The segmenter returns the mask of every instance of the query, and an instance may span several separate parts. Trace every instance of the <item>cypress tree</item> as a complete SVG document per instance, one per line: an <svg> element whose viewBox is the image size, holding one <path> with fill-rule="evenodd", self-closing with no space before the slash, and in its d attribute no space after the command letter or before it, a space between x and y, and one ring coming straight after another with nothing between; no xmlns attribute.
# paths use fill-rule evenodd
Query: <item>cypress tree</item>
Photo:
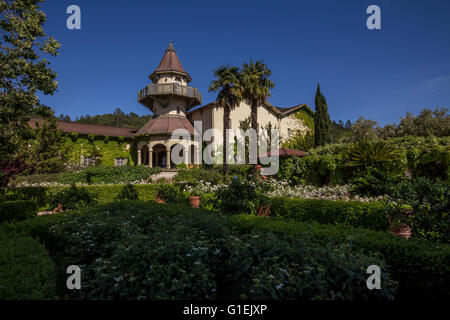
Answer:
<svg viewBox="0 0 450 320"><path fill-rule="evenodd" d="M324 145L331 142L330 118L328 112L327 103L325 98L322 94L320 90L320 86L318 83L315 99L315 107L314 126L315 124L314 133L314 139L316 147Z"/></svg>

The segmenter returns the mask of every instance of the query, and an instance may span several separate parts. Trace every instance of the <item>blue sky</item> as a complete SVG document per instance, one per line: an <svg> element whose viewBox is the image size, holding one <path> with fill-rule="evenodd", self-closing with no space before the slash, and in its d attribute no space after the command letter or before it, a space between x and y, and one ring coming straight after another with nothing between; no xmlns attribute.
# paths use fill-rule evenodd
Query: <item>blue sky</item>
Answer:
<svg viewBox="0 0 450 320"><path fill-rule="evenodd" d="M194 80L189 84L200 89L205 104L214 100L216 95L206 92L216 67L227 64L240 66L244 61L262 59L272 71L272 79L276 85L270 98L272 104L282 107L305 103L314 109L314 95L318 81L327 100L331 119L354 120L361 116L375 120L382 124L397 122L407 110L417 114L422 108L450 107L450 0L393 1L358 0L258 1L192 1L48 0L42 5L48 19L45 30L62 44L59 56L50 59L52 68L58 73L59 91L52 96L41 96L43 102L54 108L57 114L69 114L73 119L77 116L110 113L117 107L128 113L148 114L148 110L137 102L137 92L149 82L148 76L157 67L168 44L172 39L181 62ZM68 30L66 26L66 7L76 3L81 9L81 30ZM368 30L366 26L366 9L371 3L381 7L381 30Z"/></svg>

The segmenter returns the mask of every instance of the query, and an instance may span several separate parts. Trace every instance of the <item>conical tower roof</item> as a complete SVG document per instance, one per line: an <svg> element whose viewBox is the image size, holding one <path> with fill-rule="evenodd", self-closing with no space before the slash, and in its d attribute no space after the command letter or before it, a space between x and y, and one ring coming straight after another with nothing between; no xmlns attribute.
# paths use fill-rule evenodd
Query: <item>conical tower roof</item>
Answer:
<svg viewBox="0 0 450 320"><path fill-rule="evenodd" d="M172 42L170 42L168 47L166 50L160 63L154 72L150 75L150 79L154 81L156 80L156 75L162 73L174 73L183 75L187 77L189 82L191 79L188 73L184 69L177 55Z"/></svg>

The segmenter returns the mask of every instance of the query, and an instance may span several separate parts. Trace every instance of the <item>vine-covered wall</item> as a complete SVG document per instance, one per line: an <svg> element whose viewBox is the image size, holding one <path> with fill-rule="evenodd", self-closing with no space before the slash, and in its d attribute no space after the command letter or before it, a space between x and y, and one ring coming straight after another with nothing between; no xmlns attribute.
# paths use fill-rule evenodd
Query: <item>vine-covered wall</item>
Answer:
<svg viewBox="0 0 450 320"><path fill-rule="evenodd" d="M121 158L128 159L128 165L136 165L136 156L131 154L136 150L133 140L120 137L108 137L89 135L80 135L76 133L71 133L66 135L66 144L69 148L69 161L75 165L80 165L81 156L89 157L92 151L94 146L101 158L101 165L114 166L114 158Z"/></svg>

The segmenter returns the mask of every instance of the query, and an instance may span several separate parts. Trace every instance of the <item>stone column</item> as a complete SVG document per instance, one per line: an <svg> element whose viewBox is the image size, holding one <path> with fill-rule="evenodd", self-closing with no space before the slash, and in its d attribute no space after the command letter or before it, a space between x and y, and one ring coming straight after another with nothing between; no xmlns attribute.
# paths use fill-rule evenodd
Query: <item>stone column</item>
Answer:
<svg viewBox="0 0 450 320"><path fill-rule="evenodd" d="M169 169L171 168L171 162L170 153L170 149L171 148L167 147L166 156L166 168Z"/></svg>
<svg viewBox="0 0 450 320"><path fill-rule="evenodd" d="M138 159L136 160L138 160L137 164L140 165L141 165L141 150L138 150L137 153Z"/></svg>
<svg viewBox="0 0 450 320"><path fill-rule="evenodd" d="M153 150L151 149L149 149L149 167L153 167Z"/></svg>

